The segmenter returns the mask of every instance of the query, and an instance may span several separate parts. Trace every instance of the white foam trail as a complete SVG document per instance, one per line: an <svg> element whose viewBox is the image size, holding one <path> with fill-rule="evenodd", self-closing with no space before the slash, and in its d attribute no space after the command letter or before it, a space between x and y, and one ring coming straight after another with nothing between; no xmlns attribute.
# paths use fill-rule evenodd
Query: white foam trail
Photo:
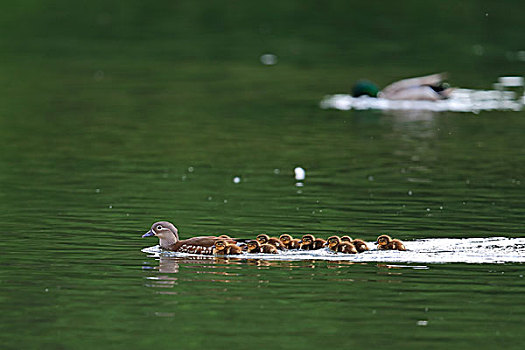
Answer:
<svg viewBox="0 0 525 350"><path fill-rule="evenodd" d="M471 263L475 264L496 263L525 263L525 238L494 237L489 238L447 239L428 239L403 242L408 251L380 251L376 249L354 255L330 252L326 250L306 251L290 251L277 254L252 254L230 255L234 257L249 259L280 260L288 261L309 260L344 261L357 262L380 262L403 263ZM179 253L164 251L163 252L158 245L141 250L144 252L150 254L154 257L165 256L196 256L191 254ZM374 247L373 242L366 242L370 247Z"/></svg>
<svg viewBox="0 0 525 350"><path fill-rule="evenodd" d="M358 110L376 109L381 110L416 110L437 111L472 112L476 113L480 111L493 110L519 111L524 107L522 102L507 95L508 92L495 90L484 90L456 89L452 93L449 99L444 100L432 101L400 100L390 100L365 96L355 98L347 94L338 94L325 96L320 103L320 107L324 109L330 109L349 110L353 109Z"/></svg>

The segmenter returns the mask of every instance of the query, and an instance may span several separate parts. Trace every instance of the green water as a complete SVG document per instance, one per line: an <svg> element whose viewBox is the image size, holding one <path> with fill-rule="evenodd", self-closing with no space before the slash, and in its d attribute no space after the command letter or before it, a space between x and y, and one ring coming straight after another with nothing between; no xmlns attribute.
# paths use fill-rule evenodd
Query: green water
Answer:
<svg viewBox="0 0 525 350"><path fill-rule="evenodd" d="M472 88L491 88L499 75L524 74L525 62L518 60L524 43L523 4L517 1L407 2L380 5L359 2L275 1L256 3L161 1L149 4L140 1L71 3L65 0L48 3L29 0L0 5L0 227L3 236L0 242L0 349L176 348L181 349L300 349L337 348L412 349L431 348L522 349L525 345L523 332L525 271L522 264L430 264L426 269L392 268L382 264L317 261L282 262L212 259L151 258L140 250L158 242L139 238L158 218L174 221L184 239L194 235L224 233L247 239L262 231L272 234L312 232L325 237L336 231L348 231L370 241L383 231L403 239L481 237L524 237L525 112L483 112L479 114L322 110L317 106L323 95L347 91L354 80L365 76L383 86L395 79L446 70L453 85ZM303 187L297 187L292 172L297 165L307 169ZM279 63L264 67L258 59L264 53L276 54Z"/></svg>

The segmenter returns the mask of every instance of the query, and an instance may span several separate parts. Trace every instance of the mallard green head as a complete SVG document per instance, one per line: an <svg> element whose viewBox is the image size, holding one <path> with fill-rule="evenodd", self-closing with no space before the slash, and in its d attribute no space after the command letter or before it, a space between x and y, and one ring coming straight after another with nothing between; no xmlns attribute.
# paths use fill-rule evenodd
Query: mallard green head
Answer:
<svg viewBox="0 0 525 350"><path fill-rule="evenodd" d="M363 96L364 95L373 97L377 97L378 94L380 90L379 89L375 84L370 81L366 80L360 80L356 82L356 83L352 88L352 96L355 97Z"/></svg>

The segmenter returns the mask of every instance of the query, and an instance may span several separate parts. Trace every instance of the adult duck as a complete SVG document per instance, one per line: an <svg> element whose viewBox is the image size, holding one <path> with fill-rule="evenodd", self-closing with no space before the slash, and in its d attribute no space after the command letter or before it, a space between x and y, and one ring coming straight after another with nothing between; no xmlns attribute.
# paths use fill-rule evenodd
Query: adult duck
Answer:
<svg viewBox="0 0 525 350"><path fill-rule="evenodd" d="M358 97L364 95L392 100L423 100L436 101L448 98L453 90L448 84L443 81L446 79L446 73L439 73L430 75L400 80L389 85L380 91L378 87L372 82L365 80L358 81L352 89L352 97Z"/></svg>
<svg viewBox="0 0 525 350"><path fill-rule="evenodd" d="M160 221L153 224L150 230L143 235L142 238L147 237L155 236L159 238L159 243L160 247L166 250L177 252L208 255L213 255L213 247L217 241L222 239L226 242L235 244L235 240L221 238L214 236L200 236L182 240L179 239L178 230L172 223L165 221Z"/></svg>

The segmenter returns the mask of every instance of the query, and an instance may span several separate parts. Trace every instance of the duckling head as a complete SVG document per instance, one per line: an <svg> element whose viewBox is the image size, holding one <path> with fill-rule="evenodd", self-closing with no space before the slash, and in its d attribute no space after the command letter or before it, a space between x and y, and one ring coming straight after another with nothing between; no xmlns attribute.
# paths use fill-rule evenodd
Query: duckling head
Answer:
<svg viewBox="0 0 525 350"><path fill-rule="evenodd" d="M219 252L225 250L227 245L225 241L221 239L216 241L213 247L215 250Z"/></svg>
<svg viewBox="0 0 525 350"><path fill-rule="evenodd" d="M292 239L291 235L287 234L282 234L279 238L279 239L282 243L286 245L290 243Z"/></svg>
<svg viewBox="0 0 525 350"><path fill-rule="evenodd" d="M326 243L324 244L326 245L331 249L333 249L338 246L341 242L341 239L337 236L332 236L328 238Z"/></svg>
<svg viewBox="0 0 525 350"><path fill-rule="evenodd" d="M312 245L315 238L313 235L309 234L303 236L300 242L300 248L302 248L304 246Z"/></svg>
<svg viewBox="0 0 525 350"><path fill-rule="evenodd" d="M175 243L179 240L178 231L176 227L172 223L165 221L161 221L154 223L149 231L142 235L142 238L146 237L155 236L159 237L159 243L162 248L167 248L171 245Z"/></svg>
<svg viewBox="0 0 525 350"><path fill-rule="evenodd" d="M247 247L248 252L252 252L259 249L260 248L260 244L259 241L255 240L250 240L252 241L248 241L246 245Z"/></svg>
<svg viewBox="0 0 525 350"><path fill-rule="evenodd" d="M380 235L377 239L376 244L377 244L381 246L385 246L389 244L392 240L393 239L389 236L387 235Z"/></svg>
<svg viewBox="0 0 525 350"><path fill-rule="evenodd" d="M264 244L268 242L269 240L269 236L266 234L259 234L256 238L256 239L260 244Z"/></svg>
<svg viewBox="0 0 525 350"><path fill-rule="evenodd" d="M341 237L341 241L343 242L347 242L352 243L353 240L352 239L349 235L345 235Z"/></svg>
<svg viewBox="0 0 525 350"><path fill-rule="evenodd" d="M218 236L218 238L225 239L231 239L231 237L225 234L221 234L223 235Z"/></svg>

